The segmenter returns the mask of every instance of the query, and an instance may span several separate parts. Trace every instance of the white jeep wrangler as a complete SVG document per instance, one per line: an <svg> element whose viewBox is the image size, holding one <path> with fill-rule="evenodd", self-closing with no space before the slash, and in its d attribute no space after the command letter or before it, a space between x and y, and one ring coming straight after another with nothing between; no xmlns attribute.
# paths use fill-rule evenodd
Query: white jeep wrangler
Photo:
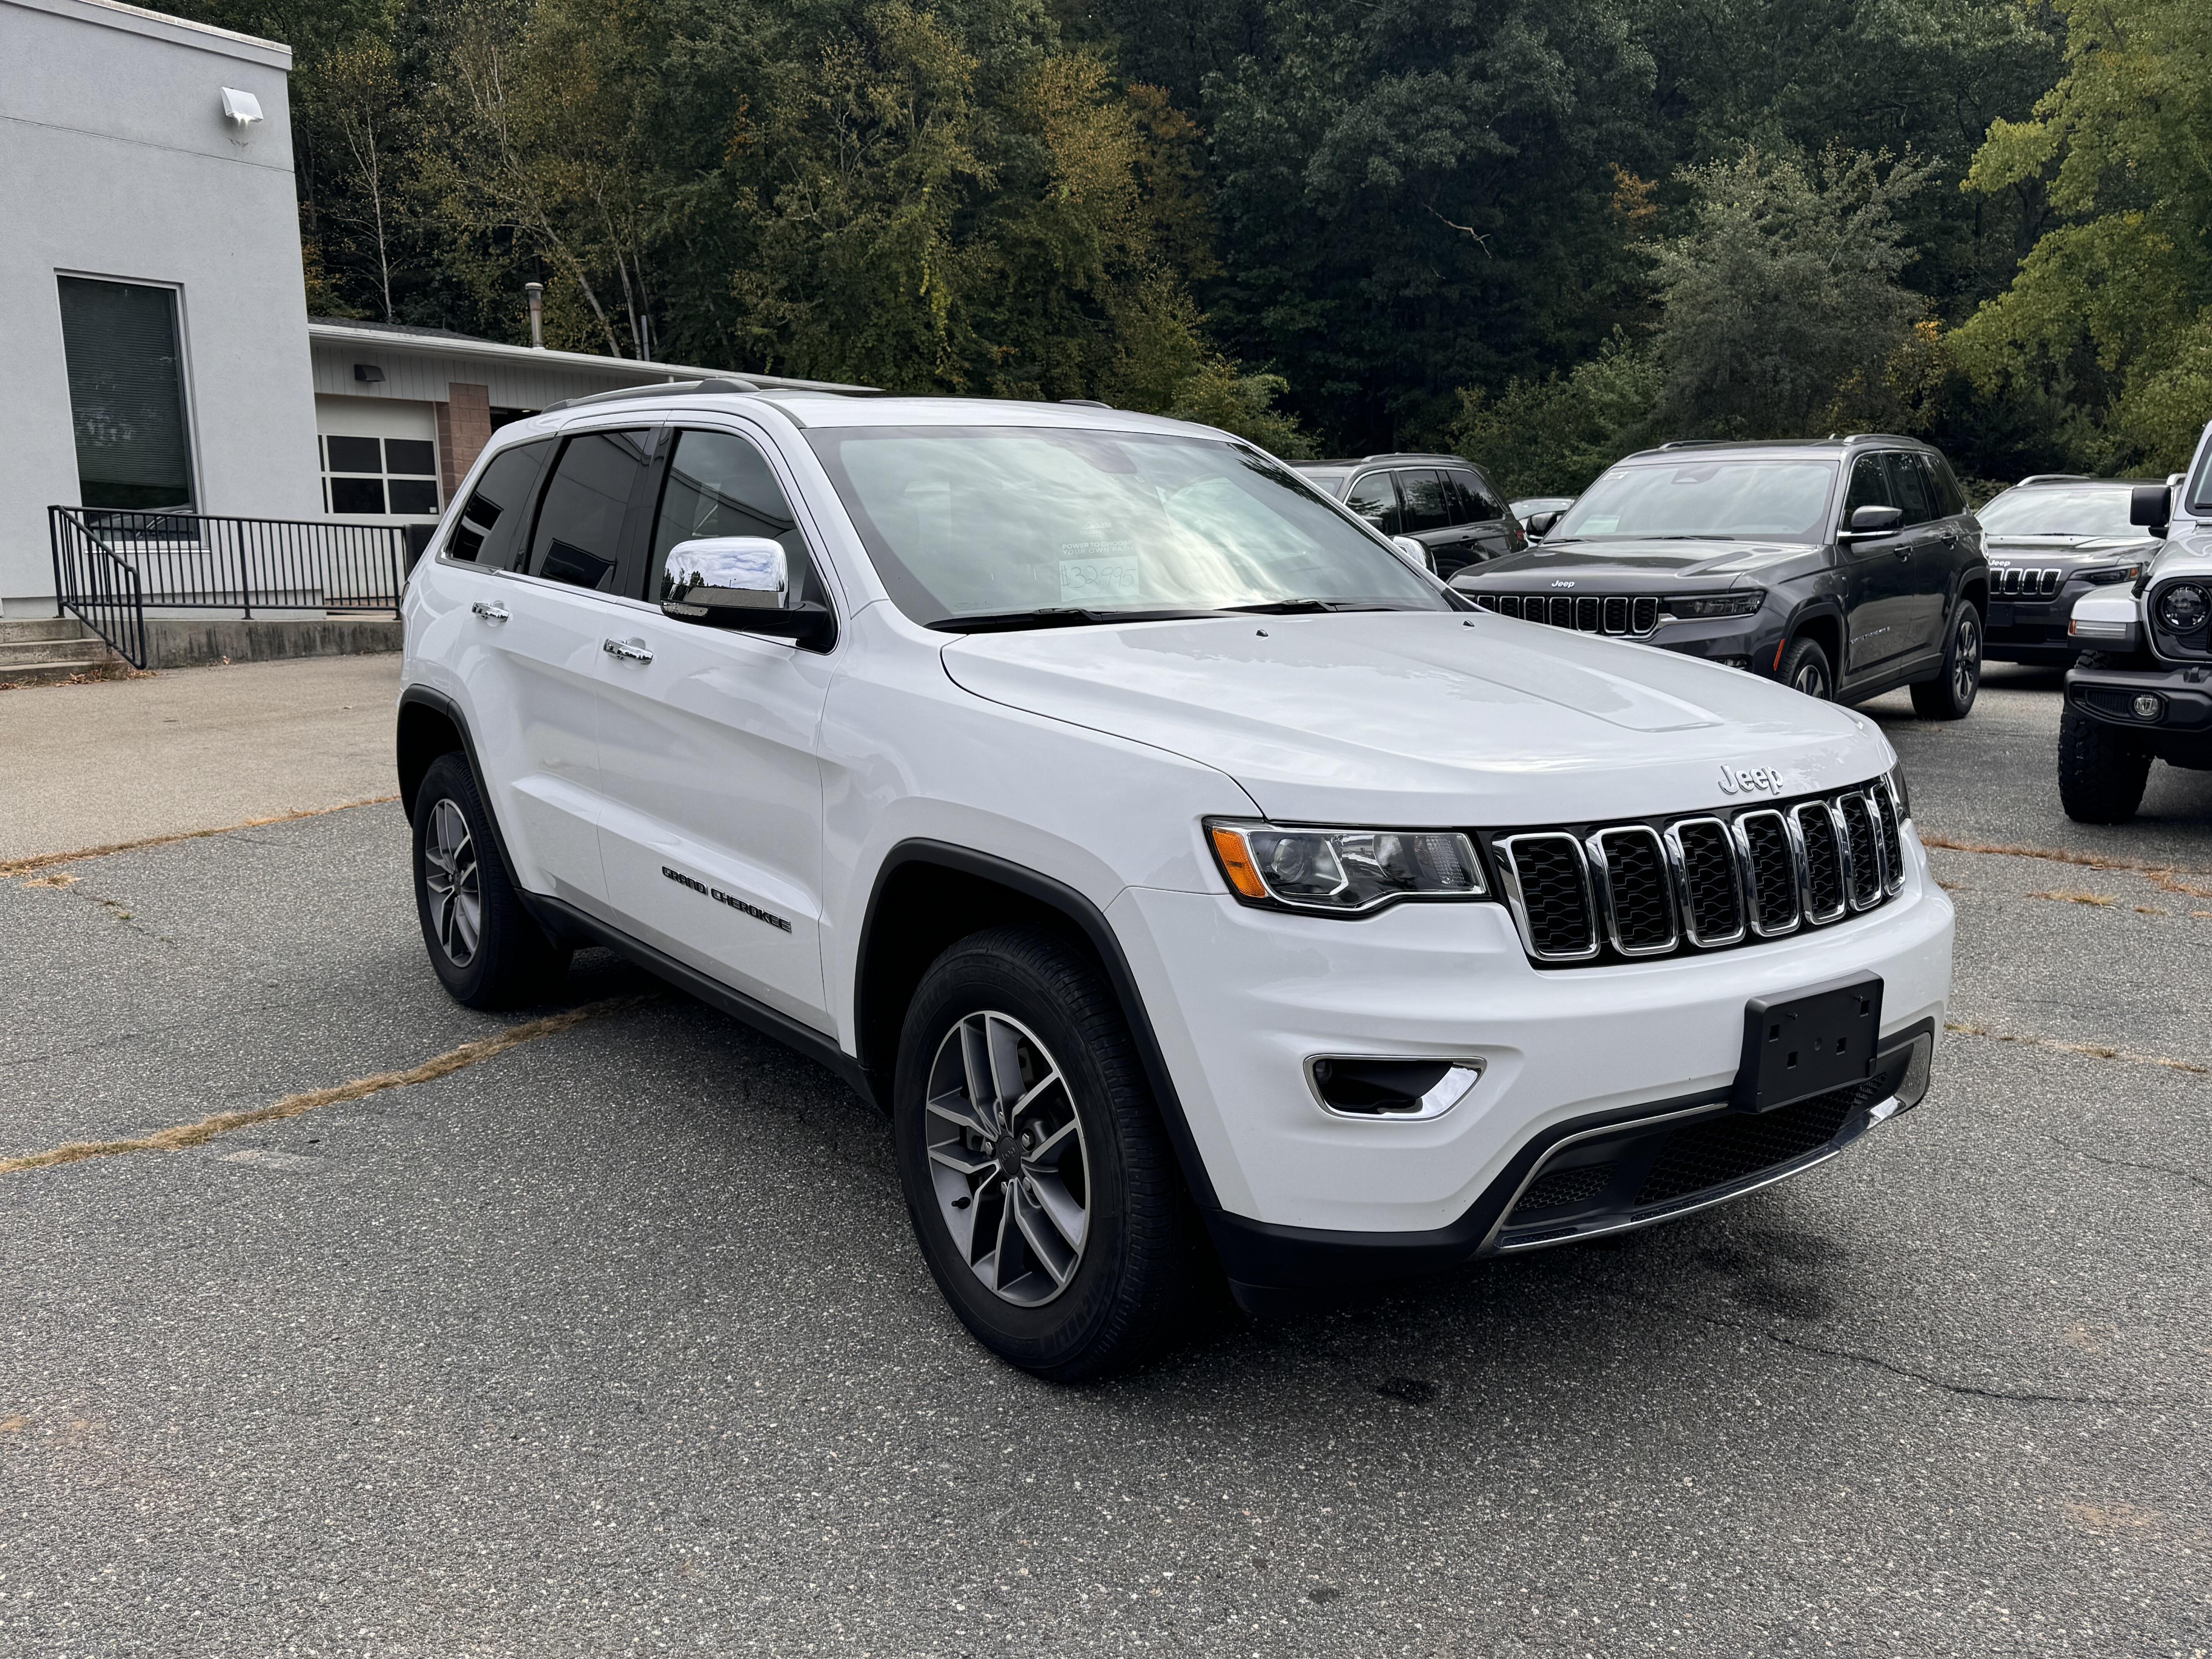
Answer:
<svg viewBox="0 0 2212 1659"><path fill-rule="evenodd" d="M2137 487L2130 518L2165 540L2154 557L2130 586L2092 593L2076 603L2069 631L2085 648L2067 677L2060 736L2059 776L2063 804L2069 817L2087 823L2118 823L2132 818L2140 805L2153 759L2193 770L2212 770L2212 425L2206 426L2189 471L2170 484Z"/></svg>
<svg viewBox="0 0 2212 1659"><path fill-rule="evenodd" d="M1220 432L1091 406L841 396L820 389L714 381L586 398L503 428L461 489L409 585L398 754L428 959L453 996L478 1007L550 999L574 946L602 945L813 1056L890 1115L906 1205L938 1285L975 1336L1018 1366L1066 1380L1121 1364L1173 1327L1178 1305L1222 1274L1247 1308L1315 1285L1352 1285L1651 1224L1808 1169L1923 1095L1948 988L1954 912L1929 875L1891 747L1863 715L1700 660L1476 611L1276 460Z"/></svg>

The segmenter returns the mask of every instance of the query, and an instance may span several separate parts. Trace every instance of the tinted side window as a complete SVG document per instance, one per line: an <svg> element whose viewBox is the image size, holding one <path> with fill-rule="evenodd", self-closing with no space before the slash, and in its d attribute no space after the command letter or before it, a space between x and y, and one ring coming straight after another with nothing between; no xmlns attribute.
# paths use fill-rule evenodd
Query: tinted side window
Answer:
<svg viewBox="0 0 2212 1659"><path fill-rule="evenodd" d="M1389 472L1376 472L1356 480L1345 501L1349 509L1386 536L1401 534L1401 516L1396 489Z"/></svg>
<svg viewBox="0 0 2212 1659"><path fill-rule="evenodd" d="M1452 471L1447 477L1458 485L1459 493L1466 502L1470 521L1485 521L1504 519L1507 515L1506 505L1488 485L1481 475L1470 469Z"/></svg>
<svg viewBox="0 0 2212 1659"><path fill-rule="evenodd" d="M1868 506L1888 506L1893 504L1886 475L1880 456L1869 454L1859 457L1854 463L1843 510L1842 525L1848 529L1852 514L1859 507Z"/></svg>
<svg viewBox="0 0 2212 1659"><path fill-rule="evenodd" d="M499 568L513 568L520 562L520 525L526 514L530 496L555 441L548 439L517 446L501 453L489 463L462 510L446 548L446 556Z"/></svg>
<svg viewBox="0 0 2212 1659"><path fill-rule="evenodd" d="M778 542L785 550L794 599L822 599L810 568L806 548L784 493L763 453L750 441L733 434L710 430L684 430L678 434L653 531L646 598L657 604L664 600L665 563L669 551L682 542L700 538L744 536L765 538Z"/></svg>
<svg viewBox="0 0 2212 1659"><path fill-rule="evenodd" d="M1895 504L1904 509L1904 523L1908 526L1923 523L1936 516L1928 473L1917 455L1899 453L1887 455Z"/></svg>
<svg viewBox="0 0 2212 1659"><path fill-rule="evenodd" d="M1453 522L1448 501L1444 474L1432 470L1407 470L1397 473L1403 505L1403 533L1412 534L1446 528Z"/></svg>
<svg viewBox="0 0 2212 1659"><path fill-rule="evenodd" d="M604 592L617 592L622 531L628 506L650 459L650 429L580 434L567 440L545 492L538 518L528 568L531 574Z"/></svg>

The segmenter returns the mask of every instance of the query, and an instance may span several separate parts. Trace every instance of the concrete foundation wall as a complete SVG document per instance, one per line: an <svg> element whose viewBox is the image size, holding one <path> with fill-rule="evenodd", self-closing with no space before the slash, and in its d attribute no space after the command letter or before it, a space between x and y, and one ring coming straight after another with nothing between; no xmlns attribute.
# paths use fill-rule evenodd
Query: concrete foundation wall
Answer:
<svg viewBox="0 0 2212 1659"><path fill-rule="evenodd" d="M397 652L403 647L403 623L396 618L296 619L149 619L147 623L148 667L155 670L301 657L362 654Z"/></svg>

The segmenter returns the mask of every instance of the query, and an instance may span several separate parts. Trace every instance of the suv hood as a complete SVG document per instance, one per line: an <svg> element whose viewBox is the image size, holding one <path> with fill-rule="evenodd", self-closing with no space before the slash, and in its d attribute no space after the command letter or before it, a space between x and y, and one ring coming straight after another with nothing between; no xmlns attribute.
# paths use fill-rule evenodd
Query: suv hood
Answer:
<svg viewBox="0 0 2212 1659"><path fill-rule="evenodd" d="M2146 537L2104 537L1998 535L1985 533L1985 551L1990 558L2027 556L2107 560L2118 557L2146 556L2159 544L2155 538Z"/></svg>
<svg viewBox="0 0 2212 1659"><path fill-rule="evenodd" d="M1474 591L1492 588L1519 591L1547 586L1552 580L1575 580L1601 573L1631 579L1619 585L1644 592L1677 590L1692 583L1705 587L1818 550L1814 544L1687 540L1627 540L1536 544L1465 569L1454 579L1454 586Z"/></svg>
<svg viewBox="0 0 2212 1659"><path fill-rule="evenodd" d="M947 674L969 693L1031 713L1112 733L1210 765L1236 779L1265 815L1291 822L1498 827L1692 811L1742 799L1723 769L1772 768L1786 796L1863 781L1894 763L1891 748L1869 720L1765 680L1653 648L1580 635L1481 613L1381 612L1168 622L961 637L942 648Z"/></svg>

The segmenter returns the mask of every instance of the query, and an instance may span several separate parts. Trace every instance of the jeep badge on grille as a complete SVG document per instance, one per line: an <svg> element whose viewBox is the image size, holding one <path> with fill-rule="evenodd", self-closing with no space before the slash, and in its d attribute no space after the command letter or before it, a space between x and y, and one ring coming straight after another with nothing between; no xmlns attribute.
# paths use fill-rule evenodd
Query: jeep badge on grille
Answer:
<svg viewBox="0 0 2212 1659"><path fill-rule="evenodd" d="M1784 780L1778 770L1768 767L1732 768L1723 766L1720 775L1720 787L1723 793L1732 795L1740 793L1763 793L1778 795L1784 792Z"/></svg>

